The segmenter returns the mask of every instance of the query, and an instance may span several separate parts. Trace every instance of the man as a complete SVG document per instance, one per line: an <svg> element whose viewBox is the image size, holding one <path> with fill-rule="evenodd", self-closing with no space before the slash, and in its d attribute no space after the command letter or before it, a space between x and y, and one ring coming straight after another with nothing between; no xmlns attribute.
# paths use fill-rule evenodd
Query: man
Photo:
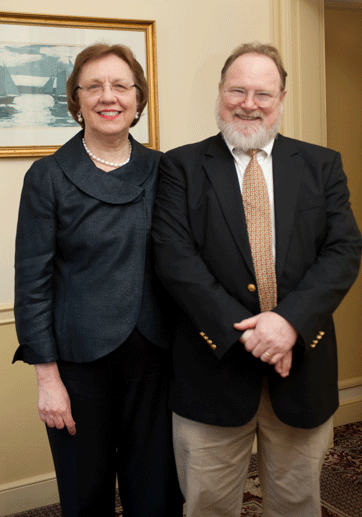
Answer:
<svg viewBox="0 0 362 517"><path fill-rule="evenodd" d="M171 392L171 407L174 412L174 440L180 483L186 500L188 517L240 516L243 492L254 436L258 437L258 466L263 495L265 517L320 517L319 477L324 456L332 435L332 416L338 406L336 345L332 314L356 278L360 261L361 237L350 208L348 191L339 153L324 148L284 137L278 134L285 95L286 73L277 50L269 45L247 44L238 48L227 60L222 71L216 110L217 123L221 133L204 141L169 151L163 159L154 222L154 236L157 266L161 279L180 307L174 341L174 376Z"/></svg>

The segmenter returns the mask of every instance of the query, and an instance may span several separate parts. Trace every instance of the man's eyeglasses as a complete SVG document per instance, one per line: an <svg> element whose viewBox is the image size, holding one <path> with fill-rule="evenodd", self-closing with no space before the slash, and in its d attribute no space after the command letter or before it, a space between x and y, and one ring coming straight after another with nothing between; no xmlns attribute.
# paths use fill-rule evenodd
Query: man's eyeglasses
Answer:
<svg viewBox="0 0 362 517"><path fill-rule="evenodd" d="M257 92L253 94L253 102L257 105L261 107L267 107L271 106L279 94L274 95L269 92L260 91L262 92ZM224 93L229 100L233 103L244 103L248 95L247 91L241 88L229 88L223 90Z"/></svg>

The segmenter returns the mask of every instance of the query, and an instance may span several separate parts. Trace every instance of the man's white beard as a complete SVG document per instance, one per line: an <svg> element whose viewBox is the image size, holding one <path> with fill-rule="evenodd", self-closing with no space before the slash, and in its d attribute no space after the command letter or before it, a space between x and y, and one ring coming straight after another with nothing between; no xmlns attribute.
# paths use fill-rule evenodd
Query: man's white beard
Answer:
<svg viewBox="0 0 362 517"><path fill-rule="evenodd" d="M254 131L248 135L243 135L236 129L233 121L226 122L220 118L219 109L220 101L218 96L215 111L215 116L218 128L227 142L234 147L240 149L245 153L251 149L260 149L266 146L271 140L275 138L280 128L282 116L282 104L280 107L280 112L278 117L274 124L270 128L265 128L262 124L255 128L256 129L249 128L249 131Z"/></svg>

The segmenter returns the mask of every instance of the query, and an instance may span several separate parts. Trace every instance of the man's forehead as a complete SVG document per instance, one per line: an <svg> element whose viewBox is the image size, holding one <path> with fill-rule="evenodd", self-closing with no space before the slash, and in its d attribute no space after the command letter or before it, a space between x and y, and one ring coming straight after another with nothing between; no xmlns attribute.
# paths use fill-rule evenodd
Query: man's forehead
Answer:
<svg viewBox="0 0 362 517"><path fill-rule="evenodd" d="M280 77L278 69L274 61L269 57L261 54L253 53L247 53L238 57L230 66L226 73L226 78L236 75L245 74L243 73L251 74L255 76L263 76L271 78L273 77Z"/></svg>

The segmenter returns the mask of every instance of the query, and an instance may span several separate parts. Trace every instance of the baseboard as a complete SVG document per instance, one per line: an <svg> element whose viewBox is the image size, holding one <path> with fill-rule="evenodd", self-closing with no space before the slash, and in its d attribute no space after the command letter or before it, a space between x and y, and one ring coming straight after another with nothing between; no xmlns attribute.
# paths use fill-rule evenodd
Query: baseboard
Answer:
<svg viewBox="0 0 362 517"><path fill-rule="evenodd" d="M353 422L362 421L362 379L360 376L359 378L353 379L339 383L339 388L340 406L334 416L334 426L344 425Z"/></svg>
<svg viewBox="0 0 362 517"><path fill-rule="evenodd" d="M52 504L59 502L55 473L54 472L43 475L25 479L4 485L0 485L0 517L2 517L32 509Z"/></svg>
<svg viewBox="0 0 362 517"><path fill-rule="evenodd" d="M346 402L340 405L334 416L334 426L338 426L343 425L350 423L362 421L362 396L355 399L357 400L352 400L347 403Z"/></svg>

